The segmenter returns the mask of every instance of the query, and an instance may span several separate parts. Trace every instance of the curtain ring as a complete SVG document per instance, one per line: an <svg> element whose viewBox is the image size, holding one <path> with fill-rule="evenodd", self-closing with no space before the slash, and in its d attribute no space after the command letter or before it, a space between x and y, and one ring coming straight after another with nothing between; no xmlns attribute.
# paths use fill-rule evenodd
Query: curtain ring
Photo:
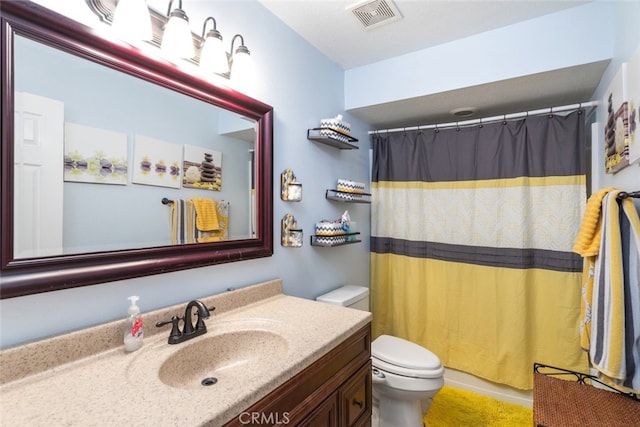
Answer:
<svg viewBox="0 0 640 427"><path fill-rule="evenodd" d="M504 114L503 117L503 123L502 121L503 126L506 125L507 125L506 116L506 114Z"/></svg>
<svg viewBox="0 0 640 427"><path fill-rule="evenodd" d="M456 123L456 131L459 132L460 130L459 126L459 122L457 120Z"/></svg>
<svg viewBox="0 0 640 427"><path fill-rule="evenodd" d="M483 125L481 117L479 120L479 128L483 128Z"/></svg>
<svg viewBox="0 0 640 427"><path fill-rule="evenodd" d="M553 107L550 107L550 111L548 116L549 118L553 118Z"/></svg>
<svg viewBox="0 0 640 427"><path fill-rule="evenodd" d="M582 103L580 101L578 109L578 115L582 115L583 113L582 107Z"/></svg>
<svg viewBox="0 0 640 427"><path fill-rule="evenodd" d="M436 134L439 133L438 125L436 123L434 130L434 131Z"/></svg>

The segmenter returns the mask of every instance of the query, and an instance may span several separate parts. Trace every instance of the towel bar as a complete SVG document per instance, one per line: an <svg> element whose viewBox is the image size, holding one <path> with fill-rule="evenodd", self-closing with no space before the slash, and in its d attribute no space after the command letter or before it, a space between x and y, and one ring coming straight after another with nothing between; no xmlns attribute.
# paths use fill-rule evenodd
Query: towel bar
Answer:
<svg viewBox="0 0 640 427"><path fill-rule="evenodd" d="M640 198L640 191L629 192L625 192L623 191L618 194L617 198L621 200L623 199L630 198Z"/></svg>

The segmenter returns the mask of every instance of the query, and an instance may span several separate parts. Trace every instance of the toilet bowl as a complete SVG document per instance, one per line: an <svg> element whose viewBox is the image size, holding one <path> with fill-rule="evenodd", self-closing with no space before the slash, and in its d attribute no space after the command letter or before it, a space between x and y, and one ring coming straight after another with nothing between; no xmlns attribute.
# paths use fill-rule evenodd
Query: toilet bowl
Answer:
<svg viewBox="0 0 640 427"><path fill-rule="evenodd" d="M435 394L442 388L444 369L438 357L424 347L404 339L382 334L371 343L373 396L373 404L378 413L379 427L423 427L423 419ZM357 286L347 285L316 298L316 301L364 310L369 310L368 288Z"/></svg>
<svg viewBox="0 0 640 427"><path fill-rule="evenodd" d="M412 426L421 427L432 398L442 388L444 369L439 359L432 352L412 342L396 337L385 335L381 335L372 342L371 347L372 354L373 386L373 397L378 408L379 422L379 427L404 426Z"/></svg>

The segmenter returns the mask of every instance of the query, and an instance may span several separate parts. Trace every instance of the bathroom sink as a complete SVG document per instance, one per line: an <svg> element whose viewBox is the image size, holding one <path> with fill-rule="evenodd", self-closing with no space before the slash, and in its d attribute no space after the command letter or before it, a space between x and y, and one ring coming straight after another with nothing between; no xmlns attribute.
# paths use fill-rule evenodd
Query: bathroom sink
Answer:
<svg viewBox="0 0 640 427"><path fill-rule="evenodd" d="M209 332L205 335L191 342L179 344L180 348L164 360L159 369L159 379L165 384L172 387L184 389L200 388L209 386L216 387L225 387L225 383L247 381L262 374L272 366L274 362L286 356L288 349L288 345L286 339L277 333L265 330L254 330L248 329L214 333Z"/></svg>

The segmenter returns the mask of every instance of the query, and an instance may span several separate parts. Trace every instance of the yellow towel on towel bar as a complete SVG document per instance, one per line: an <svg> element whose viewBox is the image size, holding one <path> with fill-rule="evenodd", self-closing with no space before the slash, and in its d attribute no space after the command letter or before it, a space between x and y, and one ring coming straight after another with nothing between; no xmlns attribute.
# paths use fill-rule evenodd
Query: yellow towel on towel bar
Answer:
<svg viewBox="0 0 640 427"><path fill-rule="evenodd" d="M599 190L592 194L587 203L580 228L573 248L573 252L577 253L583 257L582 292L580 318L580 341L581 347L585 350L589 350L591 338L591 314L595 265L600 246L602 219L602 202L604 198L609 192L614 190L613 186Z"/></svg>
<svg viewBox="0 0 640 427"><path fill-rule="evenodd" d="M599 251L601 231L602 205L602 201L609 192L614 190L613 186L599 190L590 196L587 203L577 238L573 248L573 252L577 253L584 257L597 255Z"/></svg>
<svg viewBox="0 0 640 427"><path fill-rule="evenodd" d="M220 230L216 206L216 202L214 200L206 198L192 198L191 201L193 204L196 211L196 226L199 231L207 231Z"/></svg>

